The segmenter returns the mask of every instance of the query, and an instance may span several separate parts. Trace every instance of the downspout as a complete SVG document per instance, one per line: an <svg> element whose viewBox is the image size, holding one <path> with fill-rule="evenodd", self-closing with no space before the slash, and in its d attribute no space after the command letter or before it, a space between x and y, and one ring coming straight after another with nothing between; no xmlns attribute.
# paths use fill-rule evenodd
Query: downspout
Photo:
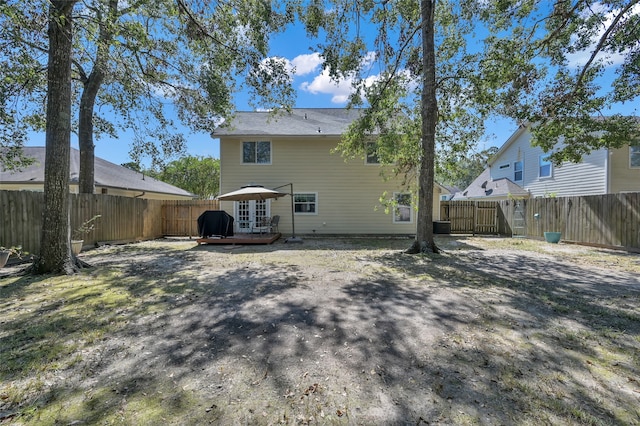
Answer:
<svg viewBox="0 0 640 426"><path fill-rule="evenodd" d="M610 158L613 153L612 152L610 148L607 148L607 152L605 158L605 194L609 194L611 190L610 185L610 176L611 172L610 167Z"/></svg>

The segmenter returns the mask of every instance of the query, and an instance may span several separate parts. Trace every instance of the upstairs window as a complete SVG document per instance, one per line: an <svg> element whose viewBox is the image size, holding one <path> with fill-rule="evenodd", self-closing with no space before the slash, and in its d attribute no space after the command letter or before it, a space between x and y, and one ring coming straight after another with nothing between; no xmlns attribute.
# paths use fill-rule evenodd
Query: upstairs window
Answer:
<svg viewBox="0 0 640 426"><path fill-rule="evenodd" d="M630 167L633 168L640 168L640 145L635 145L637 146L630 146Z"/></svg>
<svg viewBox="0 0 640 426"><path fill-rule="evenodd" d="M413 219L412 215L411 200L411 193L395 193L394 197L397 204L395 206L393 212L393 223L411 223Z"/></svg>
<svg viewBox="0 0 640 426"><path fill-rule="evenodd" d="M242 147L242 164L271 164L271 142L267 141L244 141Z"/></svg>
<svg viewBox="0 0 640 426"><path fill-rule="evenodd" d="M378 156L376 152L376 145L373 143L367 143L366 146L366 161L365 159L366 164L380 164L380 162Z"/></svg>
<svg viewBox="0 0 640 426"><path fill-rule="evenodd" d="M549 156L547 155L541 155L539 158L539 176L540 178L551 177L552 173L552 164L549 160Z"/></svg>
<svg viewBox="0 0 640 426"><path fill-rule="evenodd" d="M515 162L514 163L514 182L522 181L523 179L523 162L521 161L517 161Z"/></svg>

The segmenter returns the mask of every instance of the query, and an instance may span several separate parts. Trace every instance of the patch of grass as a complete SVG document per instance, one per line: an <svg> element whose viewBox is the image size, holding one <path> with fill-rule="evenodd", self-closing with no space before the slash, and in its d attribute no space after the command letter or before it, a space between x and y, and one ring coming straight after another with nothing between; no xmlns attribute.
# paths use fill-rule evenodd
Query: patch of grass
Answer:
<svg viewBox="0 0 640 426"><path fill-rule="evenodd" d="M13 406L21 405L25 401L41 394L46 387L45 382L41 374L35 374L33 378L25 380L15 381L7 383L0 389L0 393L3 403Z"/></svg>
<svg viewBox="0 0 640 426"><path fill-rule="evenodd" d="M0 353L0 378L2 382L0 393L6 396L5 400L27 407L34 403L40 394L50 387L45 379L47 375L72 368L82 362L82 350L116 331L133 318L148 310L126 287L118 285L120 277L111 270L99 271L87 271L71 277L29 276L7 278L0 281L0 300L8 300L12 302L3 304L0 312L3 322L0 339L3 349Z"/></svg>
<svg viewBox="0 0 640 426"><path fill-rule="evenodd" d="M128 389L124 391L118 387L106 387L68 394L60 392L53 401L44 406L25 414L23 420L41 425L74 424L79 422L83 424L137 424L142 425L165 424L200 424L207 423L211 416L202 408L203 402L196 399L190 392L172 387L167 382L166 386L146 390L140 389Z"/></svg>

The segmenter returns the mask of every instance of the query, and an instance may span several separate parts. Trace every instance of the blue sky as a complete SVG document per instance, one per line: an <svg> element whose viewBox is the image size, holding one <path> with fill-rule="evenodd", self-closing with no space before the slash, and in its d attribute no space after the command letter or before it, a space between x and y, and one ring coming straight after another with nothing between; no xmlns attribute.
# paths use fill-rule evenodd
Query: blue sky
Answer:
<svg viewBox="0 0 640 426"><path fill-rule="evenodd" d="M297 92L296 107L334 108L345 106L349 91L349 81L338 84L330 80L327 74L322 72L319 54L309 49L314 42L306 38L303 28L297 26L273 38L271 46L271 55L283 58L295 67L296 72L293 76L293 85ZM121 133L118 139L103 138L95 141L97 156L113 163L120 164L131 161L129 153L132 136L126 133ZM495 146L501 146L517 128L517 123L512 120L498 118L487 124L488 132L484 140L480 141L476 149L480 150ZM219 141L206 133L188 134L188 144L187 153L191 155L219 157ZM251 110L246 94L240 93L235 99L236 109L244 111ZM638 115L638 105L618 105L612 112ZM44 134L34 134L27 145L44 146ZM571 58L572 62L577 66L585 63L589 53L584 52ZM613 73L609 73L603 84L604 89L609 87L609 82L613 77ZM72 146L77 148L77 138L72 134ZM616 64L621 58L613 58L612 62Z"/></svg>

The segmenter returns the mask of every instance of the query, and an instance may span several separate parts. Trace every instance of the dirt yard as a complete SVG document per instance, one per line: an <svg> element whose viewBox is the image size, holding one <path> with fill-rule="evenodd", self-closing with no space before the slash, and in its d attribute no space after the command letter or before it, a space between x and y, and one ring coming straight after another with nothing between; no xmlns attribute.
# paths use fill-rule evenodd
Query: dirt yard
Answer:
<svg viewBox="0 0 640 426"><path fill-rule="evenodd" d="M91 250L80 256L93 267L73 277L15 276L15 270L1 270L0 281L0 422L8 424L226 424L352 424L462 425L551 424L640 424L640 254L516 239L447 237L437 240L444 251L441 255L418 256L401 253L410 240L376 239L305 239L303 244L276 243L268 246L199 246L188 240L163 240Z"/></svg>

